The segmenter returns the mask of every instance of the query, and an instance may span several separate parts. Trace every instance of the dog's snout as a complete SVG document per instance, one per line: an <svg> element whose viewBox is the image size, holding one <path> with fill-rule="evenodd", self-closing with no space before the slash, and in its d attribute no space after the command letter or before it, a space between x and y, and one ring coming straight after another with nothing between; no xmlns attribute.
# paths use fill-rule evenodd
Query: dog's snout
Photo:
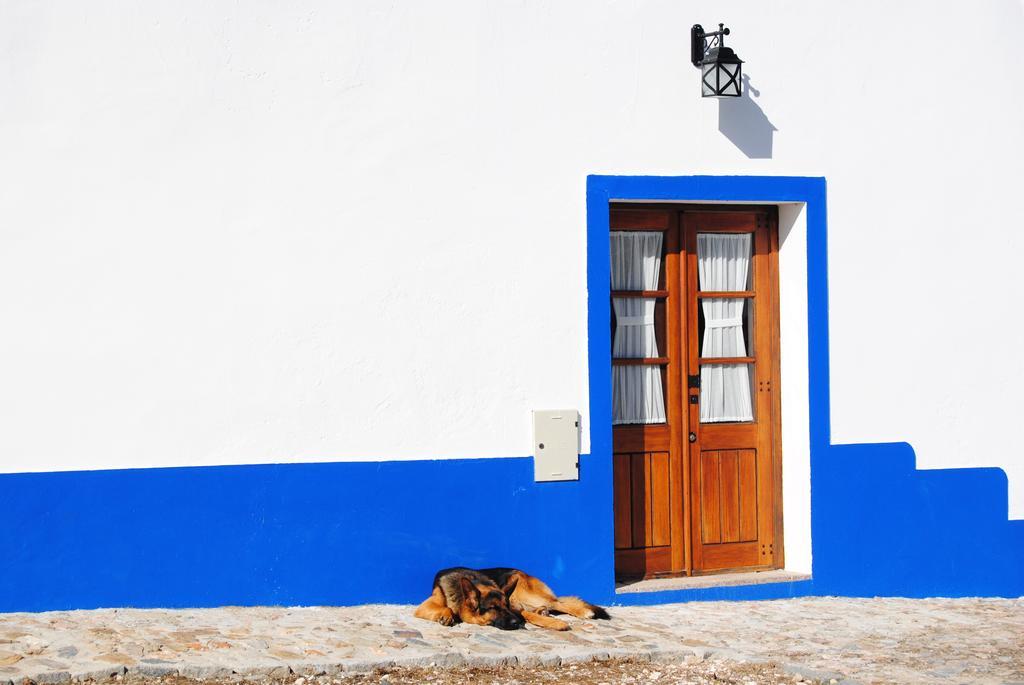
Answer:
<svg viewBox="0 0 1024 685"><path fill-rule="evenodd" d="M525 624L524 619L514 614L510 614L501 618L500 618L496 626L503 630L514 630L523 628Z"/></svg>

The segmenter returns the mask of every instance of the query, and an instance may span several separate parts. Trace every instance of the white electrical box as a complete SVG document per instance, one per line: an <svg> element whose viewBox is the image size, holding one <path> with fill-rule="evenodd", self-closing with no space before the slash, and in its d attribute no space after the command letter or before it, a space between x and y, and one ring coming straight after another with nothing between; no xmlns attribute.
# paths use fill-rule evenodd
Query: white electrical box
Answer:
<svg viewBox="0 0 1024 685"><path fill-rule="evenodd" d="M535 477L536 482L549 481L579 480L579 426L580 420L578 411L574 409L568 410L533 410L534 457Z"/></svg>

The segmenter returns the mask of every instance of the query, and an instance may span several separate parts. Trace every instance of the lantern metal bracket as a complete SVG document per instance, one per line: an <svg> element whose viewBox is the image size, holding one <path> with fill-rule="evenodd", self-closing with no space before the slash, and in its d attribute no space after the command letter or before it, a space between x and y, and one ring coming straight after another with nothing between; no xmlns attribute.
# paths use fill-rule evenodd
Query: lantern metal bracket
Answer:
<svg viewBox="0 0 1024 685"><path fill-rule="evenodd" d="M704 61L707 54L712 48L719 47L724 47L724 36L730 35L730 30L720 23L718 31L706 32L700 24L695 24L691 29L691 60L694 66L699 67Z"/></svg>

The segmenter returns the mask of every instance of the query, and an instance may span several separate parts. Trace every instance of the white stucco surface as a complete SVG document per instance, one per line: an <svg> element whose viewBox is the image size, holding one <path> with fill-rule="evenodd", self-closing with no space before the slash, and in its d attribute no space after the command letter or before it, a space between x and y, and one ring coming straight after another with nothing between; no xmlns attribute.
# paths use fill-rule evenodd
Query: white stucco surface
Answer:
<svg viewBox="0 0 1024 685"><path fill-rule="evenodd" d="M1011 0L952 3L697 2L436 3L84 3L3 1L0 6L0 309L0 469L5 472L268 462L522 456L530 453L530 410L578 406L588 428L584 179L589 173L822 175L828 178L833 442L909 441L923 467L1000 466L1010 477L1010 515L1024 518L1024 460L1015 438L1024 373L1024 328L1013 314L1024 291L1017 266L1024 244L1015 200L1024 180L1024 42L1024 6ZM688 26L728 23L754 97L727 104L702 99L688 52Z"/></svg>
<svg viewBox="0 0 1024 685"><path fill-rule="evenodd" d="M811 526L808 344L807 275L807 210L803 203L779 203L779 285L781 406L783 503L785 567L791 571L810 573L812 569Z"/></svg>

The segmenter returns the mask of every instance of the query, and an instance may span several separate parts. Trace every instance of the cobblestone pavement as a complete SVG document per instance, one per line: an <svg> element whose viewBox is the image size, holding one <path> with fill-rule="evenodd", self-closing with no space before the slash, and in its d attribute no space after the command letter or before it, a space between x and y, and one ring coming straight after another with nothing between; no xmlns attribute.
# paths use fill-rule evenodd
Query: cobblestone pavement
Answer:
<svg viewBox="0 0 1024 685"><path fill-rule="evenodd" d="M433 666L554 665L620 657L673 662L713 659L752 663L775 662L792 673L814 679L867 682L1024 682L1024 599L880 599L804 598L761 602L701 602L643 607L612 607L612 621L572 621L572 631L556 632L533 628L516 632L464 625L448 628L411 617L410 606L376 605L341 608L232 607L195 610L110 610L0 614L0 685L30 679L42 685L72 680L103 679L120 674L155 677L177 673L187 677L220 679L234 675L272 677L363 672L382 666Z"/></svg>

